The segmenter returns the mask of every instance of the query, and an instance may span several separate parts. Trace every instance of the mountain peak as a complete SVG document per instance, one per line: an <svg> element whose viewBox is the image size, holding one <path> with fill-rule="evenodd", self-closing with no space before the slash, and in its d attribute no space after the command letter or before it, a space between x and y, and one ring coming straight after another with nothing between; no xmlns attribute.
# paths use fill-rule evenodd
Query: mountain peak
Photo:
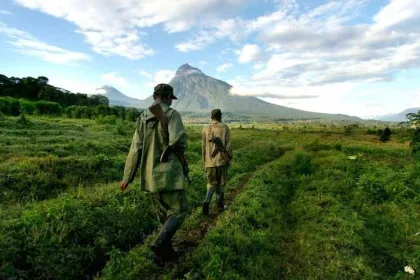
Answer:
<svg viewBox="0 0 420 280"><path fill-rule="evenodd" d="M186 75L195 73L199 73L203 74L202 71L197 68L191 66L187 63L185 63L178 68L176 72L176 75Z"/></svg>

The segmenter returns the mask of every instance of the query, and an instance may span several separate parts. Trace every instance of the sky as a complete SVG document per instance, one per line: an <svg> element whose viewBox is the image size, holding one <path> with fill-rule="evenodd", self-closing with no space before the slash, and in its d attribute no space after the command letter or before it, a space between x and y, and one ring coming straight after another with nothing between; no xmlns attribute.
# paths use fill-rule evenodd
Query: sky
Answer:
<svg viewBox="0 0 420 280"><path fill-rule="evenodd" d="M74 92L91 93L103 85L111 85L130 97L144 99L152 94L154 85L161 82L168 83L182 64L187 63L202 70L206 74L230 83L233 87L230 94L255 96L271 103L314 112L338 113L368 118L400 112L408 108L420 107L420 0L199 0L6 0L0 0L0 73L10 77L47 76L51 84Z"/></svg>

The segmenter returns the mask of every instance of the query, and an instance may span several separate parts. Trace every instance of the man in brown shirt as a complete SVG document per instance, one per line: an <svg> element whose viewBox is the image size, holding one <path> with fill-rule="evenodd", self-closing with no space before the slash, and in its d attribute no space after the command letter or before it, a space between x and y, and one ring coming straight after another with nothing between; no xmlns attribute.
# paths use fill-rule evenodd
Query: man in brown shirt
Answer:
<svg viewBox="0 0 420 280"><path fill-rule="evenodd" d="M233 156L230 138L230 131L228 126L221 122L222 114L220 109L215 109L211 111L211 124L202 130L202 156L206 170L207 180L207 193L203 205L203 214L208 215L209 211L209 207L213 193L216 192L216 200L219 211L223 211L225 207L224 204L224 187L227 182L227 174L229 163Z"/></svg>

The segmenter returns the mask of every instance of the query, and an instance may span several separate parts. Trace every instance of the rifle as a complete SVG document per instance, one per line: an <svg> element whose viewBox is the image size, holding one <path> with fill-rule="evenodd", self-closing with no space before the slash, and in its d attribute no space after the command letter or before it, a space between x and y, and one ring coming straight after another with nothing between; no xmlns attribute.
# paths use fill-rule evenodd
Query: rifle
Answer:
<svg viewBox="0 0 420 280"><path fill-rule="evenodd" d="M183 152L178 149L172 145L168 145L163 152L160 158L160 162L163 163L168 161L169 156L173 151L178 158L182 166L184 175L190 184L191 180L189 176L189 169L187 161ZM165 113L159 103L157 103L149 107L149 109L158 119L160 121L163 128L169 136L168 127L168 121Z"/></svg>
<svg viewBox="0 0 420 280"><path fill-rule="evenodd" d="M213 142L215 144L215 148L210 156L215 157L219 151L223 159L226 163L228 165L230 164L231 158L225 148L220 138L215 136L213 136L209 141L209 142Z"/></svg>
<svg viewBox="0 0 420 280"><path fill-rule="evenodd" d="M173 152L178 158L182 166L184 175L189 183L191 183L191 180L189 176L189 169L187 161L183 152L178 149L172 145L168 145L163 152L160 158L160 162L167 162L170 154L171 153Z"/></svg>

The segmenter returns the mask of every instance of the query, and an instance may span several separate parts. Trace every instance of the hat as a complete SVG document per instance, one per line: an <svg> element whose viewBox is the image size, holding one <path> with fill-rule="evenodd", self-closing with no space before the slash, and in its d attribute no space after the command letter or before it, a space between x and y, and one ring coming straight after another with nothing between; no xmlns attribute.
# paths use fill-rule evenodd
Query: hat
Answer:
<svg viewBox="0 0 420 280"><path fill-rule="evenodd" d="M163 84L159 84L154 87L154 95L157 95L161 97L167 97L171 96L173 100L178 98L173 95L173 90L172 86L168 85L169 84L165 84L161 83Z"/></svg>
<svg viewBox="0 0 420 280"><path fill-rule="evenodd" d="M211 111L211 115L212 117L215 116L221 116L222 114L222 113L220 109L214 109Z"/></svg>

